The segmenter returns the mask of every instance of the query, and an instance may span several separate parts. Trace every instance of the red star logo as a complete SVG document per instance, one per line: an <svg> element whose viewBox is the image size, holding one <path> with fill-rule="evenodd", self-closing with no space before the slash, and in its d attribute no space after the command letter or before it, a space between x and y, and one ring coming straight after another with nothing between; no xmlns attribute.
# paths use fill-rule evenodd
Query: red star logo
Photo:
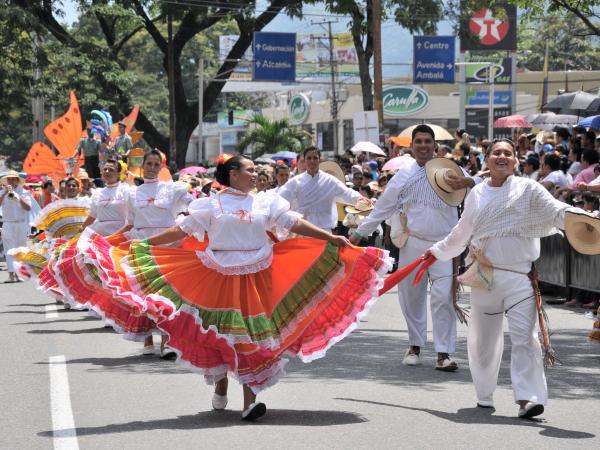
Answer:
<svg viewBox="0 0 600 450"><path fill-rule="evenodd" d="M509 28L509 20L502 20L494 17L492 10L485 8L483 8L472 15L469 21L469 28L472 34L478 37L483 45L492 46L503 40L507 35Z"/></svg>

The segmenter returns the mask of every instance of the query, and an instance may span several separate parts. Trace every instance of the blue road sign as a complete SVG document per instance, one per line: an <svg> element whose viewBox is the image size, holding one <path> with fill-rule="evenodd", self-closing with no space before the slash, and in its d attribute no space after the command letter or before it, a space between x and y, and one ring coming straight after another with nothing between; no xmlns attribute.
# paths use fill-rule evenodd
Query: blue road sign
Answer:
<svg viewBox="0 0 600 450"><path fill-rule="evenodd" d="M414 44L413 83L417 84L430 83L454 83L455 75L455 36L414 36Z"/></svg>
<svg viewBox="0 0 600 450"><path fill-rule="evenodd" d="M291 33L254 32L253 49L254 58L253 73L253 79L256 81L295 81L296 59L296 33Z"/></svg>

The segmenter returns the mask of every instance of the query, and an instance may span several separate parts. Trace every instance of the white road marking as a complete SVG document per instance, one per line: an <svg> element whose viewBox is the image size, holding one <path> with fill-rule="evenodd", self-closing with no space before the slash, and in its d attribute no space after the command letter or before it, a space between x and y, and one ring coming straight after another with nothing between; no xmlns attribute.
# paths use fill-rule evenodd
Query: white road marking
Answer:
<svg viewBox="0 0 600 450"><path fill-rule="evenodd" d="M45 305L45 312L46 312L45 316L47 319L58 318L58 305L55 304Z"/></svg>
<svg viewBox="0 0 600 450"><path fill-rule="evenodd" d="M55 450L78 450L79 448L73 416L71 403L67 369L65 355L49 357L50 383L51 411Z"/></svg>

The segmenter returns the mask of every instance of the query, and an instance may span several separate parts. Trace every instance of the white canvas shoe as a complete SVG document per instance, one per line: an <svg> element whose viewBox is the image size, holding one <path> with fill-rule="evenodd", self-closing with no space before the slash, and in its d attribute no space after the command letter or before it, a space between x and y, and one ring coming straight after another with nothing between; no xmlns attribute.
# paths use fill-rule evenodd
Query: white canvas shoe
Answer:
<svg viewBox="0 0 600 450"><path fill-rule="evenodd" d="M525 406L520 408L518 412L518 417L523 418L530 418L541 415L544 411L544 405L538 404L532 402L528 402Z"/></svg>
<svg viewBox="0 0 600 450"><path fill-rule="evenodd" d="M214 393L212 399L212 406L214 410L223 410L227 407L228 399L227 395L221 395Z"/></svg>
<svg viewBox="0 0 600 450"><path fill-rule="evenodd" d="M405 365L412 366L416 366L421 364L421 360L420 355L413 353L411 353L410 349L408 349L402 362Z"/></svg>

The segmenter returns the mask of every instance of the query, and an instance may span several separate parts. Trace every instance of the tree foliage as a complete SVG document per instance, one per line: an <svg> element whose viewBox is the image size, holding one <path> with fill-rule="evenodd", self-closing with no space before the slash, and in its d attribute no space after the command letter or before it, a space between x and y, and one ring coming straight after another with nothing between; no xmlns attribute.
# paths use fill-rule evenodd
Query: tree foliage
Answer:
<svg viewBox="0 0 600 450"><path fill-rule="evenodd" d="M271 153L275 153L281 151L291 151L300 152L304 145L311 140L310 134L298 127L291 126L287 119L270 120L259 114L252 117L248 122L250 129L238 144L238 150L243 151L251 146L252 148L252 157L255 158L266 152Z"/></svg>
<svg viewBox="0 0 600 450"><path fill-rule="evenodd" d="M546 45L548 45L548 67L550 71L561 71L566 68L572 70L600 70L600 47L594 43L598 40L587 35L587 27L574 14L568 13L563 16L549 15L538 20L521 26L519 30L519 66L528 70L537 71L543 70Z"/></svg>
<svg viewBox="0 0 600 450"><path fill-rule="evenodd" d="M299 0L270 0L264 11L256 11L255 3L238 0L222 0L218 2L186 2L178 5L176 0L169 2L149 0L79 0L81 15L79 23L70 29L59 22L62 5L60 1L42 0L13 0L12 2L36 22L36 28L45 30L57 47L57 55L65 51L68 63L89 76L88 81L81 75L79 88L91 99L93 91L111 100L107 105L116 116L127 114L135 102L135 96L158 96L167 84L169 43L166 31L166 18L173 17L174 102L176 118L177 165L183 166L189 138L198 121L198 94L194 87L197 69L194 50L201 48L208 61L219 61L213 57L220 27L228 21L234 24L239 37L223 63L208 67L208 72L214 74L204 89L203 102L204 115L209 114L220 94L226 80L252 42L253 33L261 30L280 13L284 11L291 15L299 15L303 3ZM137 123L149 145L161 148L169 154L168 138L164 132L165 116L159 112L142 109ZM140 92L139 88L153 81L151 72L137 79L136 65L153 64L155 81L163 85L152 92ZM150 52L137 51L132 45L144 32L148 38L147 47ZM205 39L196 37L206 32ZM144 61L149 54L151 61Z"/></svg>
<svg viewBox="0 0 600 450"><path fill-rule="evenodd" d="M363 100L363 109L368 110L373 110L373 82L369 69L374 53L373 28L372 24L373 18L373 7L372 0L325 0L326 9L331 13L349 15L351 19L348 25L352 35L355 48L357 53ZM382 21L392 16L400 26L413 33L421 32L427 34L435 34L437 24L443 17L443 0L382 0Z"/></svg>

